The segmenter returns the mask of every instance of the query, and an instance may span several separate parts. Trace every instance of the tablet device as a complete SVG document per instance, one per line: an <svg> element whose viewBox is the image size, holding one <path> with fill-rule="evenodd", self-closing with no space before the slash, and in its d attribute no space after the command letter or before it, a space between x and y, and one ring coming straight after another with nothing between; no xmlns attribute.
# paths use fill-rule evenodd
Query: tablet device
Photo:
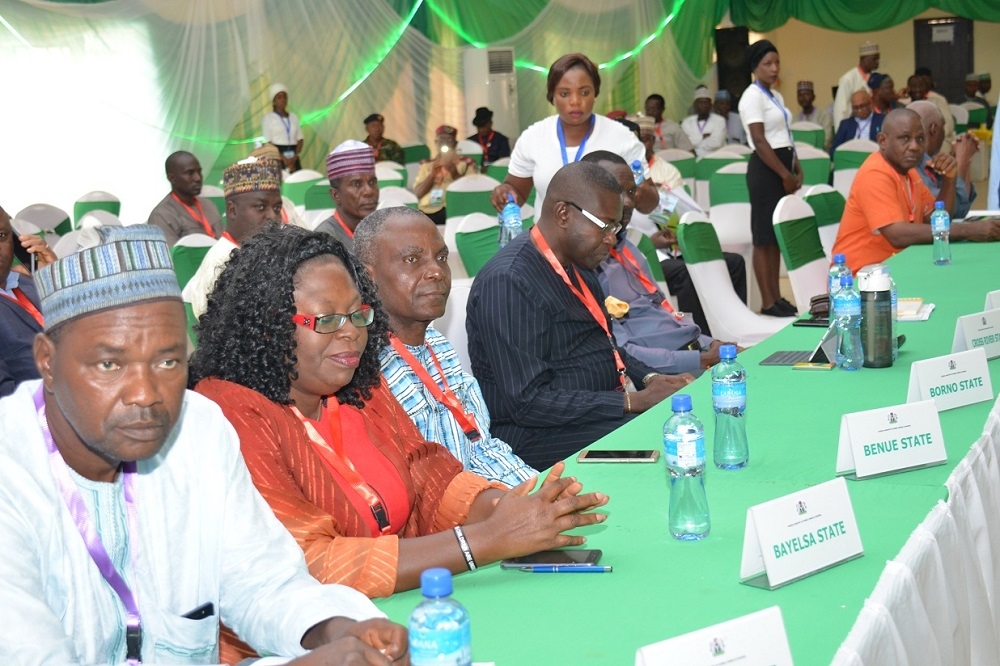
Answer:
<svg viewBox="0 0 1000 666"><path fill-rule="evenodd" d="M824 334L812 351L779 351L772 354L760 362L760 365L792 366L798 363L831 363L836 361L836 326L828 326Z"/></svg>

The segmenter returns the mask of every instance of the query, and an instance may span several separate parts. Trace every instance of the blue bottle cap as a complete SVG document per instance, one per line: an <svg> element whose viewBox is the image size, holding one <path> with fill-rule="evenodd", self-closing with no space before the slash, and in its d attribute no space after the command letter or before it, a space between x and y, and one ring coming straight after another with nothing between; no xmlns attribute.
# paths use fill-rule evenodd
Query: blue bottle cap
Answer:
<svg viewBox="0 0 1000 666"><path fill-rule="evenodd" d="M447 569L438 567L424 570L421 575L421 591L423 596L431 598L436 598L450 596L453 590L452 579L452 573Z"/></svg>
<svg viewBox="0 0 1000 666"><path fill-rule="evenodd" d="M514 194L508 193L508 203L515 203L515 199L513 195Z"/></svg>
<svg viewBox="0 0 1000 666"><path fill-rule="evenodd" d="M674 412L682 412L691 411L692 407L692 399L690 395L686 394L676 394L672 396L671 407Z"/></svg>
<svg viewBox="0 0 1000 666"><path fill-rule="evenodd" d="M720 359L735 359L737 356L737 349L736 345L732 344L724 344L719 349L719 355Z"/></svg>
<svg viewBox="0 0 1000 666"><path fill-rule="evenodd" d="M943 210L944 208L944 202L940 201L935 201L935 210Z"/></svg>
<svg viewBox="0 0 1000 666"><path fill-rule="evenodd" d="M839 265L840 264L846 264L846 258L844 254L840 253L836 253L833 257L834 263Z"/></svg>
<svg viewBox="0 0 1000 666"><path fill-rule="evenodd" d="M840 286L853 286L853 279L851 275L847 274L840 276Z"/></svg>

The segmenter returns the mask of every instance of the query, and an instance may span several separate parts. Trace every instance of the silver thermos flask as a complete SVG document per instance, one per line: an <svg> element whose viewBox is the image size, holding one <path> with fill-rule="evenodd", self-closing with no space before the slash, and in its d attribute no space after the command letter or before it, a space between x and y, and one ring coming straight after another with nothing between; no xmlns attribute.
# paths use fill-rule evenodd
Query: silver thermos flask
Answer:
<svg viewBox="0 0 1000 666"><path fill-rule="evenodd" d="M871 368L891 367L893 363L892 342L892 313L890 277L883 272L862 270L858 271L858 282L860 294L862 315L861 326L862 345L864 352L864 367Z"/></svg>

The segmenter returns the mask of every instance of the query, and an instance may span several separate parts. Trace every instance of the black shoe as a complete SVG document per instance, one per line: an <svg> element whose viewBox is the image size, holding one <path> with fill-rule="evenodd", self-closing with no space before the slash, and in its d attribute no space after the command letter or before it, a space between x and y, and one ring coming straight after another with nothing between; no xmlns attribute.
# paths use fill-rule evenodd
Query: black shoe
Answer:
<svg viewBox="0 0 1000 666"><path fill-rule="evenodd" d="M760 314L778 317L793 317L797 315L794 311L790 312L780 306L779 302L777 301L768 308L762 308Z"/></svg>
<svg viewBox="0 0 1000 666"><path fill-rule="evenodd" d="M790 313L791 316L797 316L797 308L781 296L776 301L775 305L784 310Z"/></svg>

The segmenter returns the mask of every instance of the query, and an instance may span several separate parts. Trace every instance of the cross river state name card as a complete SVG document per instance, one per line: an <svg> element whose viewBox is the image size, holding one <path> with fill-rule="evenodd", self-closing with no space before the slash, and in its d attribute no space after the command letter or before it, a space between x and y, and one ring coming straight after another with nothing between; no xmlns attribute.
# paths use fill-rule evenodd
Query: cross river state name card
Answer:
<svg viewBox="0 0 1000 666"><path fill-rule="evenodd" d="M721 666L725 664L739 664L743 666L792 666L792 659L781 612L778 606L772 607L670 639L639 648L636 653L635 666Z"/></svg>
<svg viewBox="0 0 1000 666"><path fill-rule="evenodd" d="M933 399L939 412L971 404L993 399L991 380L987 365L985 349L979 347L972 350L941 356L912 363L907 396L908 403Z"/></svg>
<svg viewBox="0 0 1000 666"><path fill-rule="evenodd" d="M740 573L741 582L748 585L772 589L862 555L863 549L846 482L841 476L833 480L748 508Z"/></svg>
<svg viewBox="0 0 1000 666"><path fill-rule="evenodd" d="M953 343L952 352L959 352L979 348L985 348L987 359L992 359L1000 356L1000 309L992 309L977 313L962 316L957 319Z"/></svg>
<svg viewBox="0 0 1000 666"><path fill-rule="evenodd" d="M918 402L842 415L836 469L836 474L841 475L853 473L858 478L944 463L947 459L938 413L932 400Z"/></svg>

